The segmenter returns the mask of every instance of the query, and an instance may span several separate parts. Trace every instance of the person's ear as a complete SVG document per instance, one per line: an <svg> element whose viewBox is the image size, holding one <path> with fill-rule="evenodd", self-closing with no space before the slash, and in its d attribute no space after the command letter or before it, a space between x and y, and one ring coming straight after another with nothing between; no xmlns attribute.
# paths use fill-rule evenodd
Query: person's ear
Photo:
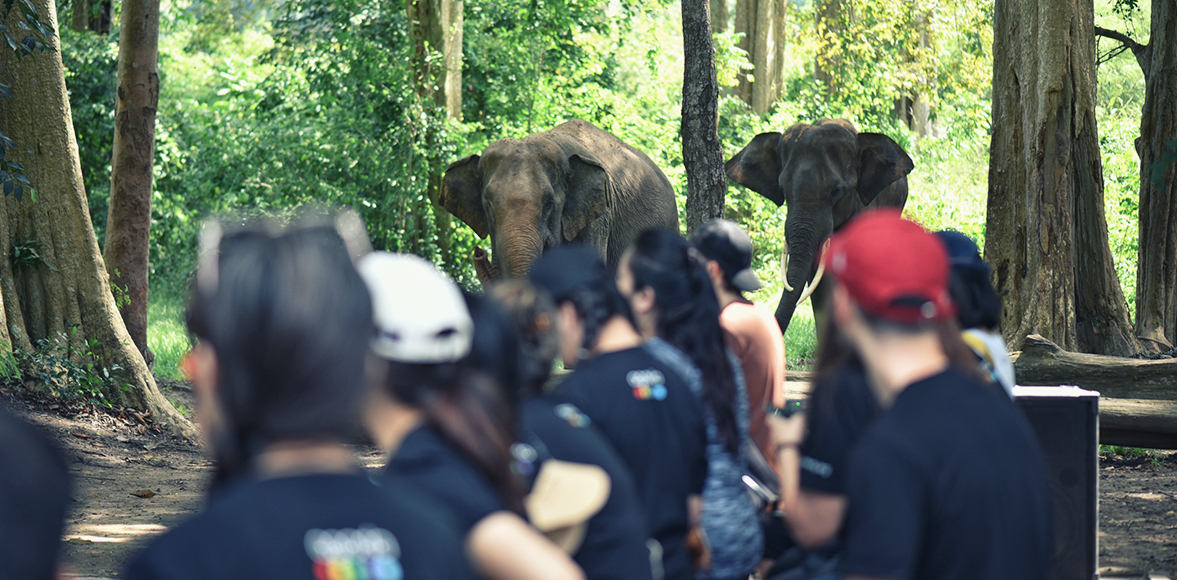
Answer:
<svg viewBox="0 0 1177 580"><path fill-rule="evenodd" d="M706 264L706 270L713 283L723 283L723 270L716 260L708 260Z"/></svg>
<svg viewBox="0 0 1177 580"><path fill-rule="evenodd" d="M201 341L189 351L182 361L182 369L192 383L195 392L203 396L214 396L217 390L217 378L218 364L215 352L211 345Z"/></svg>
<svg viewBox="0 0 1177 580"><path fill-rule="evenodd" d="M834 324L839 328L845 330L852 324L853 310L853 305L848 292L842 284L835 284L832 295L832 313Z"/></svg>
<svg viewBox="0 0 1177 580"><path fill-rule="evenodd" d="M651 287L647 286L634 292L631 296L630 301L635 315L644 315L653 312L655 305L656 296L654 291Z"/></svg>

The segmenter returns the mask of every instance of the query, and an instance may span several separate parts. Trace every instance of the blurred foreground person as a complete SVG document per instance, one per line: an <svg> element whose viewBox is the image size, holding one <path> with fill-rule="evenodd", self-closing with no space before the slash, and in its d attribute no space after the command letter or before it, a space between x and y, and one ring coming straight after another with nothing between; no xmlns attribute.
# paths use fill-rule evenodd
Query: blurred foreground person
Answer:
<svg viewBox="0 0 1177 580"><path fill-rule="evenodd" d="M32 426L0 409L0 480L0 576L8 580L48 580L57 577L59 549L61 545L64 520L70 498L70 484L66 465L56 447Z"/></svg>
<svg viewBox="0 0 1177 580"><path fill-rule="evenodd" d="M1013 365L1002 335L996 331L1000 319L1001 303L992 285L989 266L982 259L975 243L965 235L954 231L941 231L936 234L943 243L948 253L950 265L950 294L957 307L956 319L963 330L961 334L964 341L977 356L982 374L994 383L1001 386L1012 399L1015 381Z"/></svg>
<svg viewBox="0 0 1177 580"><path fill-rule="evenodd" d="M836 281L831 300L834 323L863 363L869 385L883 411L852 452L846 482L845 550L837 569L844 579L977 580L1038 580L1048 577L1053 545L1051 541L1050 510L1041 455L1035 437L1018 410L1001 393L981 383L970 370L953 366L939 327L953 324L954 307L948 293L948 262L942 243L917 225L901 218L899 211L881 210L861 215L833 237L822 261ZM796 452L801 440L788 438L786 430L773 430L779 461Z"/></svg>
<svg viewBox="0 0 1177 580"><path fill-rule="evenodd" d="M572 555L589 580L652 580L645 521L631 473L608 441L595 429L590 418L564 398L544 392L558 348L555 307L548 295L522 280L506 280L489 287L487 296L467 295L475 325L474 349L469 359L482 368L497 369L498 376L516 376L517 389L518 441L513 447L516 472L532 482L526 505L530 521ZM513 362L518 369L514 374L504 368Z"/></svg>
<svg viewBox="0 0 1177 580"><path fill-rule="evenodd" d="M747 412L750 435L765 457L771 454L768 429L765 419L765 409L767 405L784 406L785 350L781 330L772 312L751 302L742 293L756 291L762 286L752 269L753 248L751 240L745 231L732 221L720 218L708 221L697 228L690 239L706 260L706 270L720 305L720 324L725 332L728 346L740 360L746 384L748 405Z"/></svg>
<svg viewBox="0 0 1177 580"><path fill-rule="evenodd" d="M618 289L628 300L649 350L684 377L704 406L707 431L706 453L708 469L702 496L700 524L696 531L699 542L695 565L698 578L745 579L759 564L763 551L763 537L757 510L742 476L748 471L747 448L753 444L748 435L748 401L738 359L727 351L719 318L719 306L702 256L677 231L654 229L641 233L620 260L617 277Z"/></svg>
<svg viewBox="0 0 1177 580"><path fill-rule="evenodd" d="M431 497L456 517L466 553L479 575L495 580L579 580L584 575L569 556L525 521L524 500L520 483L512 472L513 412L503 390L492 376L460 363L470 353L474 327L460 289L431 264L418 256L374 252L360 260L359 269L371 292L378 336L370 344L375 374L365 420L374 441L391 455L382 478L388 485L403 484Z"/></svg>
<svg viewBox="0 0 1177 580"><path fill-rule="evenodd" d="M632 474L644 509L655 579L690 580L694 575L685 545L691 522L688 505L702 493L707 467L705 454L706 430L702 406L679 373L643 348L643 339L630 321L629 308L599 254L585 247L561 246L549 251L534 264L528 279L549 292L557 305L560 352L566 367L575 369L562 383L556 392L572 401L609 440Z"/></svg>
<svg viewBox="0 0 1177 580"><path fill-rule="evenodd" d="M328 219L319 215L287 228L265 223L236 229L215 221L202 230L200 261L186 315L188 329L199 341L183 362L197 397L196 411L204 440L216 462L215 487L204 512L158 538L131 564L127 579L330 579L352 577L388 580L470 578L456 533L435 513L422 510L421 497L406 489L386 490L372 484L344 444L358 428L366 349L372 333L371 301L336 225L363 237L358 217L348 213Z"/></svg>

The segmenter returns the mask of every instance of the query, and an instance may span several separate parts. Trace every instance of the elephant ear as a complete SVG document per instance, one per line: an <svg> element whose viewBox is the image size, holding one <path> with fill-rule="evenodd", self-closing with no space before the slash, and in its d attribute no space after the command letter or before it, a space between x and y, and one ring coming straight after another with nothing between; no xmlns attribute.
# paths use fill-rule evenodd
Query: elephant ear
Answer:
<svg viewBox="0 0 1177 580"><path fill-rule="evenodd" d="M444 208L474 230L480 238L486 238L489 232L488 222L482 202L482 181L479 167L480 155L472 155L449 164L443 176L439 201Z"/></svg>
<svg viewBox="0 0 1177 580"><path fill-rule="evenodd" d="M914 163L901 146L888 136L876 133L859 133L857 137L859 146L859 166L857 190L863 205L869 205L881 191L896 181L906 176L914 167Z"/></svg>
<svg viewBox="0 0 1177 580"><path fill-rule="evenodd" d="M562 216L562 226L564 241L573 241L587 225L606 209L608 175L602 165L596 160L584 154L572 154L568 159L570 169Z"/></svg>
<svg viewBox="0 0 1177 580"><path fill-rule="evenodd" d="M758 134L746 147L725 163L725 173L731 180L756 192L775 203L778 207L784 204L784 196L779 184L781 169L780 142L782 134L775 132Z"/></svg>

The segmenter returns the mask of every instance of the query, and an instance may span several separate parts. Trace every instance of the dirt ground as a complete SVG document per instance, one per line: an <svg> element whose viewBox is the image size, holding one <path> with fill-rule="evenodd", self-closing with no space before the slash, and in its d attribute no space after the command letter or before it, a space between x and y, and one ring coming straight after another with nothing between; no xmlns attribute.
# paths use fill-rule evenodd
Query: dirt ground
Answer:
<svg viewBox="0 0 1177 580"><path fill-rule="evenodd" d="M67 573L79 578L117 578L135 553L153 537L199 510L213 465L198 447L145 423L132 412L103 413L46 399L35 399L0 388L0 404L41 427L64 450L73 478L73 507L67 519L62 552ZM1177 452L1156 452L1139 459L1101 459L1099 478L1100 494L1099 571L1102 577L1140 578L1147 573L1177 576ZM168 383L163 388L169 397L192 408L191 393L181 383ZM382 461L374 448L355 446L358 459L368 468L377 468Z"/></svg>

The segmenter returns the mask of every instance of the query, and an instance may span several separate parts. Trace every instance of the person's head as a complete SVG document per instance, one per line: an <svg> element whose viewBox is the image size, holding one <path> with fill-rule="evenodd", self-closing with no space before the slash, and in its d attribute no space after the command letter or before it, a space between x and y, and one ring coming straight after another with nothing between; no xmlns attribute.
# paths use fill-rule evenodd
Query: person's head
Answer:
<svg viewBox="0 0 1177 580"><path fill-rule="evenodd" d="M185 362L196 391L198 415L205 438L218 465L218 484L250 468L252 459L271 444L290 441L337 442L350 437L359 426L358 413L363 394L364 354L372 332L371 300L352 262L352 256L337 224L353 224L347 237L367 242L357 215L347 213L328 216L310 213L284 227L265 220L236 226L228 220L210 222L201 233L201 255L186 313L187 328L199 340Z"/></svg>
<svg viewBox="0 0 1177 580"><path fill-rule="evenodd" d="M752 242L747 233L734 222L717 217L699 226L692 235L691 242L707 260L706 269L718 293L721 288L740 297L743 293L757 290L762 286L752 268L753 249Z"/></svg>
<svg viewBox="0 0 1177 580"><path fill-rule="evenodd" d="M48 580L55 577L65 517L70 499L70 484L66 465L59 452L48 439L31 426L0 409L0 491L0 560L3 564L4 578L14 580Z"/></svg>
<svg viewBox="0 0 1177 580"><path fill-rule="evenodd" d="M581 246L560 246L547 252L533 264L528 276L530 282L550 294L557 306L560 353L566 367L574 367L577 361L588 358L598 343L600 333L606 324L615 319L631 320L630 310L626 301L619 293L613 278L600 256L592 249Z"/></svg>
<svg viewBox="0 0 1177 580"><path fill-rule="evenodd" d="M936 349L952 363L967 369L976 365L963 363L972 359L961 339L954 318L956 310L948 291L949 270L947 256L942 243L916 223L903 219L898 210L884 209L863 213L831 237L829 247L822 257L826 268L836 281L832 298L832 316L839 332L860 356L873 344L916 337L938 337Z"/></svg>
<svg viewBox="0 0 1177 580"><path fill-rule="evenodd" d="M734 449L739 445L734 408L738 391L733 368L728 357L719 318L720 308L702 255L686 240L676 232L662 228L643 231L623 255L617 273L617 287L629 301L640 330L647 336L655 335L675 346L690 358L702 375L705 403L712 409L721 434L728 445Z"/></svg>
<svg viewBox="0 0 1177 580"><path fill-rule="evenodd" d="M473 323L473 331L471 351L463 361L464 365L491 375L502 389L507 403L512 406L524 396L520 391L524 382L523 355L519 333L512 319L495 300L486 295L464 291L463 295Z"/></svg>
<svg viewBox="0 0 1177 580"><path fill-rule="evenodd" d="M957 306L957 320L962 328L981 328L987 330L992 330L998 328L1001 309L1000 299L992 285L989 266L983 260L975 243L965 235L955 231L945 230L936 234L943 243L948 254L950 269L949 289L952 299Z"/></svg>
<svg viewBox="0 0 1177 580"><path fill-rule="evenodd" d="M376 333L369 350L377 361L383 361L383 376L374 384L365 417L374 439L384 447L394 446L382 436L384 422L418 414L487 476L509 508L522 511L522 498L510 468L510 446L514 431L513 414L502 388L491 375L464 363L474 345L474 322L459 287L427 261L414 255L374 252L361 259L357 266L371 293Z"/></svg>
<svg viewBox="0 0 1177 580"><path fill-rule="evenodd" d="M553 363L559 349L559 340L556 327L557 309L548 293L523 280L504 280L491 286L487 294L500 305L513 322L520 338L521 366L520 397L524 398L541 393L551 374Z"/></svg>

